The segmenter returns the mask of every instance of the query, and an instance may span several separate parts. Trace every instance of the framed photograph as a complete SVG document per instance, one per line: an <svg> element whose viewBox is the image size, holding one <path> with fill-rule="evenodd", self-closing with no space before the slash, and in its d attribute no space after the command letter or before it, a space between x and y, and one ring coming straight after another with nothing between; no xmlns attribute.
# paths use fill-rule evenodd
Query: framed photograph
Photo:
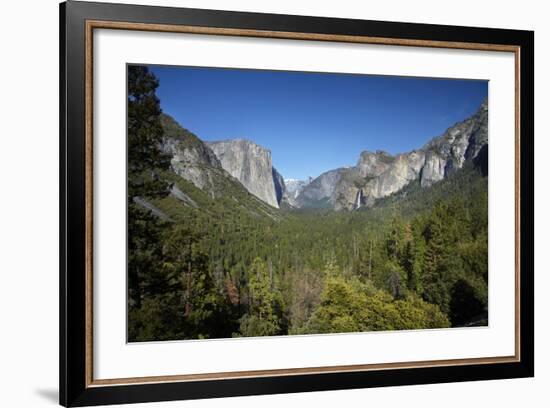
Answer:
<svg viewBox="0 0 550 408"><path fill-rule="evenodd" d="M111 4L69 1L60 5L60 158L60 402L65 407L524 377L534 376L533 264L534 178L533 156L534 33L525 31Z"/></svg>

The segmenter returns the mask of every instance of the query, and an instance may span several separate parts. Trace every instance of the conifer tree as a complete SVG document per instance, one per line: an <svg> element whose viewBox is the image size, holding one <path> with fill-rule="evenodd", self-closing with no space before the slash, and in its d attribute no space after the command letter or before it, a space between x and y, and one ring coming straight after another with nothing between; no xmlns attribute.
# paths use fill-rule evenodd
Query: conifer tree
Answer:
<svg viewBox="0 0 550 408"><path fill-rule="evenodd" d="M449 313L449 305L451 298L451 289L461 272L460 258L451 252L454 250L452 231L452 219L449 213L449 209L445 204L438 202L434 207L428 221L424 234L427 242L424 260L424 269L422 278L423 298L427 301L438 305L445 313Z"/></svg>
<svg viewBox="0 0 550 408"><path fill-rule="evenodd" d="M161 221L147 210L143 209L135 202L139 199L148 200L167 196L170 185L159 177L159 172L168 168L170 163L168 156L161 151L163 132L160 120L161 111L159 101L155 93L158 83L154 75L144 66L130 65L128 69L128 116L127 127L128 149L128 168L127 172L128 188L128 269L130 307L140 308L144 294L162 293L165 283L162 275L161 238L163 226Z"/></svg>
<svg viewBox="0 0 550 408"><path fill-rule="evenodd" d="M242 336L263 336L276 334L279 329L279 322L274 308L275 296L267 265L261 258L255 258L250 268L248 281L249 299L249 312L241 320L240 329Z"/></svg>

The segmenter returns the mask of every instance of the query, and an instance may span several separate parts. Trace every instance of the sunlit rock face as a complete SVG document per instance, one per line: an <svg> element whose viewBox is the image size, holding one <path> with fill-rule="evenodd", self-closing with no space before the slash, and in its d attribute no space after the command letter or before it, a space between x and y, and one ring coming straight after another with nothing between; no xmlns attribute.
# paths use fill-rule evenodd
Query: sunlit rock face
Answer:
<svg viewBox="0 0 550 408"><path fill-rule="evenodd" d="M241 183L249 192L275 208L279 208L279 202L278 197L282 197L282 187L284 184L279 179L275 182L274 175L278 178L274 172L270 150L244 139L235 139L215 142L207 142L206 144L214 153L224 169Z"/></svg>

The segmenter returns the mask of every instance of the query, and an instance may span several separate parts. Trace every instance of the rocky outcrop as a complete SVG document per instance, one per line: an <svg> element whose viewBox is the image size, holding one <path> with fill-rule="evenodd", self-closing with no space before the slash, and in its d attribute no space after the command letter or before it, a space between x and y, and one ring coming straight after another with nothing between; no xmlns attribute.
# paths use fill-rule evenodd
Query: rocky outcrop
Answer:
<svg viewBox="0 0 550 408"><path fill-rule="evenodd" d="M222 168L221 164L213 152L195 135L180 126L174 119L167 115L161 115L161 122L165 133L163 147L164 152L171 155L171 167L173 172L192 183L197 187L203 190L211 190L215 183L215 177L219 176L219 172Z"/></svg>
<svg viewBox="0 0 550 408"><path fill-rule="evenodd" d="M320 175L304 187L295 199L296 206L301 207L328 207L332 206L332 198L335 192L335 188L340 180L341 176L346 169L340 168L339 169L331 170Z"/></svg>
<svg viewBox="0 0 550 408"><path fill-rule="evenodd" d="M425 155L425 162L420 175L420 183L422 187L427 187L431 185L435 182L442 180L445 176L446 169L448 165L447 163L447 159L434 152L429 150Z"/></svg>
<svg viewBox="0 0 550 408"><path fill-rule="evenodd" d="M312 180L311 176L306 182L306 180L292 179L286 179L284 180L285 186L286 193L294 197L296 197L303 189L306 185L307 186Z"/></svg>
<svg viewBox="0 0 550 408"><path fill-rule="evenodd" d="M389 168L392 163L394 162L395 158L391 155L383 151L379 150L374 153L367 151L362 152L356 166L356 169L360 177L375 177L379 175Z"/></svg>
<svg viewBox="0 0 550 408"><path fill-rule="evenodd" d="M486 99L480 107L477 113L463 122L458 123L451 127L441 136L434 138L422 148L426 153L426 168L422 170L421 181L421 186L429 186L434 182L443 179L445 176L462 167L465 161L474 159L483 147L488 144L488 105Z"/></svg>
<svg viewBox="0 0 550 408"><path fill-rule="evenodd" d="M286 192L286 185L283 177L273 166L272 171L272 175L274 183L275 190L277 203L279 203L280 204L284 197Z"/></svg>
<svg viewBox="0 0 550 408"><path fill-rule="evenodd" d="M173 185L170 191L170 194L177 199L186 205L190 206L194 208L199 208L198 204L190 197L185 193L179 189L177 185Z"/></svg>
<svg viewBox="0 0 550 408"><path fill-rule="evenodd" d="M279 203L278 196L282 196L281 187L285 185L277 180L278 186L276 186L271 156L271 151L248 140L240 139L212 142L205 143L213 152L225 170L234 177L251 193L266 203L276 208L279 208ZM280 190L278 195L277 188Z"/></svg>
<svg viewBox="0 0 550 408"><path fill-rule="evenodd" d="M394 156L382 151L371 152L367 151L362 152L356 166L344 169L333 170L338 173L328 200L334 209L339 210L343 209L352 210L364 206L372 205L376 199L390 195L400 190L411 182L419 182L422 187L427 187L443 179L462 167L466 161L470 160L478 162L483 162L483 166L487 167L488 121L488 108L486 100L473 116L451 127L442 135L433 139L420 149ZM311 194L303 197L305 190L295 199L299 206L307 206L307 202L311 199ZM331 189L326 189L312 198L317 199L321 196L325 197ZM477 158L482 154L483 159Z"/></svg>
<svg viewBox="0 0 550 408"><path fill-rule="evenodd" d="M292 207L297 207L296 199L305 187L311 182L312 178L310 177L307 181L303 180L295 179L284 179L285 188L285 192L283 197L283 201L288 204Z"/></svg>
<svg viewBox="0 0 550 408"><path fill-rule="evenodd" d="M142 198L143 197L137 197L137 196L133 198L133 202L135 203L144 209L150 211L151 213L159 218L164 221L169 222L173 222L173 220L167 215L162 211L148 201Z"/></svg>

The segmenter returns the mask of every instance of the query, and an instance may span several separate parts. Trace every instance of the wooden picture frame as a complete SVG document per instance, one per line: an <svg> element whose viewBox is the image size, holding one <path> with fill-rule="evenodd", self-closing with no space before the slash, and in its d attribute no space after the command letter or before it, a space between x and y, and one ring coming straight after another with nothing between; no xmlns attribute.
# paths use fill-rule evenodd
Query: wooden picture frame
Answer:
<svg viewBox="0 0 550 408"><path fill-rule="evenodd" d="M313 391L526 377L534 375L534 126L534 32L526 31L279 15L67 1L60 5L60 382L60 403L65 406L79 406ZM354 43L511 52L515 54L515 126L516 144L515 171L516 245L515 264L516 277L515 300L515 354L510 356L361 365L296 368L273 370L98 380L93 377L93 264L93 142L93 83L92 79L93 31L102 28L121 30L200 34Z"/></svg>

